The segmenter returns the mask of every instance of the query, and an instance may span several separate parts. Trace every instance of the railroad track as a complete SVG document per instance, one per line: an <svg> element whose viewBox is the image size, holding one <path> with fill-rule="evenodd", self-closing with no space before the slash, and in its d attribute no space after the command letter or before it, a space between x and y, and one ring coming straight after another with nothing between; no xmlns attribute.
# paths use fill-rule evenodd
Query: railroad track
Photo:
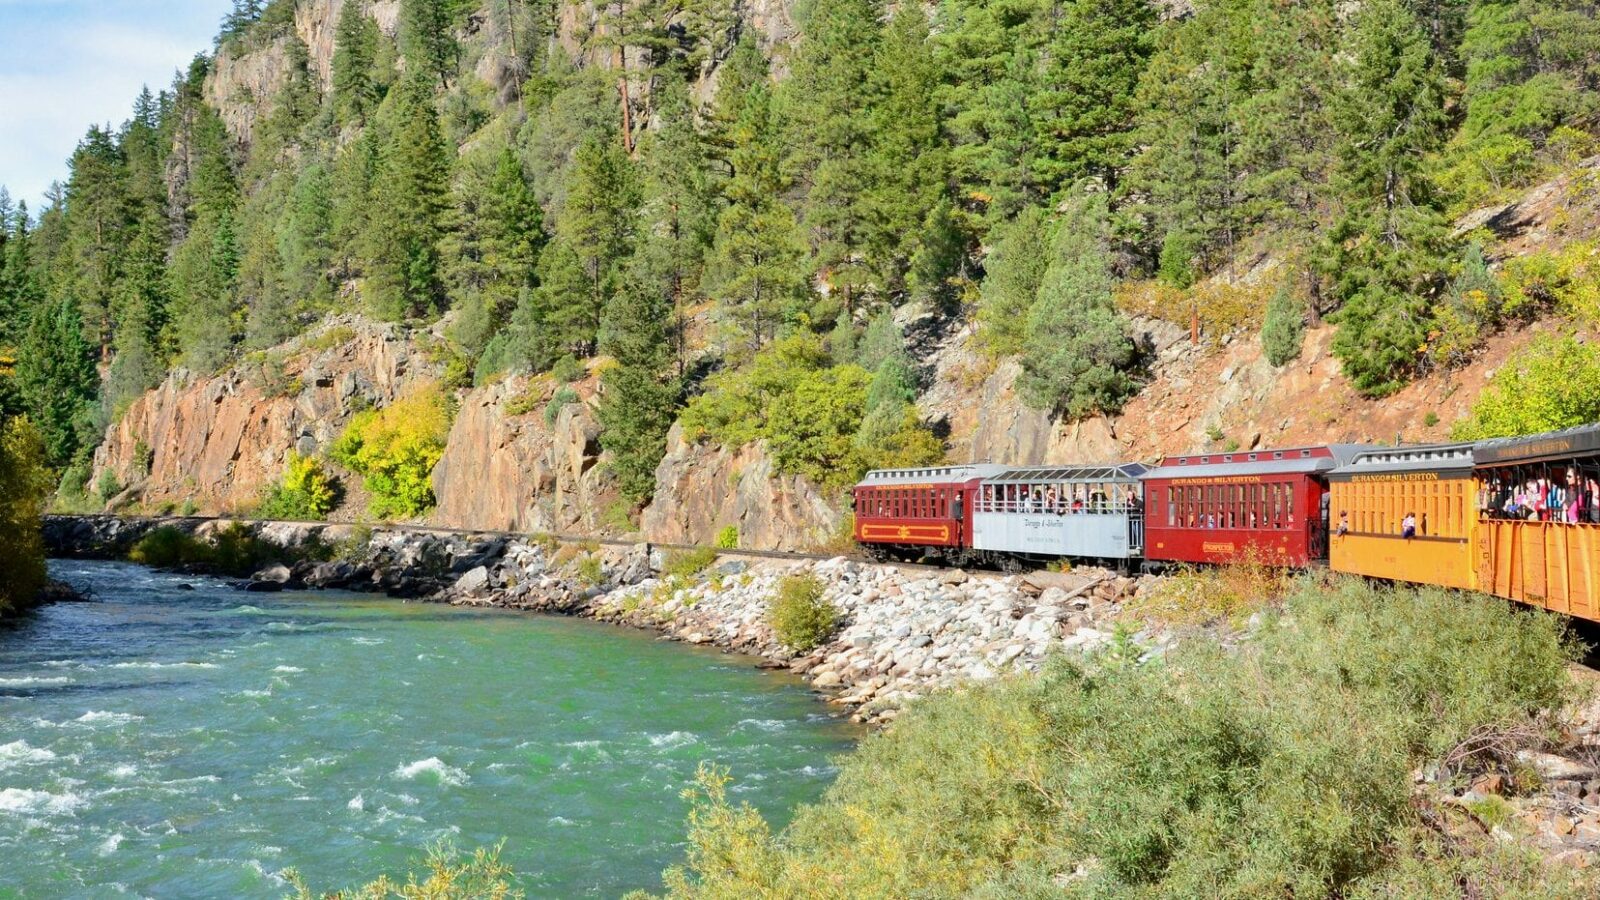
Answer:
<svg viewBox="0 0 1600 900"><path fill-rule="evenodd" d="M583 535L554 532L534 532L479 529L461 529L387 522L377 523L334 522L310 520L279 520L247 519L227 516L173 515L51 514L46 518L90 521L106 519L150 523L191 523L196 525L211 522L324 527L338 525L363 526L376 530L399 531L465 538L498 538L527 540L536 536L548 536L563 544L597 544L602 546L631 547L641 543L649 543L652 548L682 552L711 550L723 556L800 561L823 561L843 556L861 562L873 562L859 553L846 554L716 547L712 545L648 542L637 539ZM948 567L916 563L890 561L877 563L915 571L941 571Z"/></svg>

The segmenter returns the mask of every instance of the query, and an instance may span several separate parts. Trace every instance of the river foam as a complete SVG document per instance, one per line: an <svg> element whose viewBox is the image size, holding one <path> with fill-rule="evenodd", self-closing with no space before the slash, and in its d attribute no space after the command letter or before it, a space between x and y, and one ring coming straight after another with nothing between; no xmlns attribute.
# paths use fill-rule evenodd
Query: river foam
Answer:
<svg viewBox="0 0 1600 900"><path fill-rule="evenodd" d="M461 769L447 764L437 757L428 758L397 767L393 773L394 777L404 780L417 780L421 778L430 778L445 786L460 786L466 784L471 778Z"/></svg>
<svg viewBox="0 0 1600 900"><path fill-rule="evenodd" d="M57 759L57 755L48 749L32 747L24 739L0 745L0 771L18 765L24 765L48 763Z"/></svg>
<svg viewBox="0 0 1600 900"><path fill-rule="evenodd" d="M0 813L8 813L32 816L45 815L70 815L85 804L85 800L78 795L70 792L55 794L45 791L16 788L0 789Z"/></svg>

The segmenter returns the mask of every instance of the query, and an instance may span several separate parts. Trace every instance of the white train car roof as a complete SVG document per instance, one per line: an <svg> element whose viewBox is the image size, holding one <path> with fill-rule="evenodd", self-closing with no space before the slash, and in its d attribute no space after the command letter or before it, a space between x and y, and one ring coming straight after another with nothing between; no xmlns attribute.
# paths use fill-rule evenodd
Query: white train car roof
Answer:
<svg viewBox="0 0 1600 900"><path fill-rule="evenodd" d="M855 487L860 488L906 486L922 486L938 484L961 484L976 478L991 478L1007 470L1005 466L984 463L934 467L876 470L867 473Z"/></svg>
<svg viewBox="0 0 1600 900"><path fill-rule="evenodd" d="M1122 464L1042 466L1007 468L1000 474L985 479L985 484L1101 483L1137 482L1149 468L1140 462Z"/></svg>

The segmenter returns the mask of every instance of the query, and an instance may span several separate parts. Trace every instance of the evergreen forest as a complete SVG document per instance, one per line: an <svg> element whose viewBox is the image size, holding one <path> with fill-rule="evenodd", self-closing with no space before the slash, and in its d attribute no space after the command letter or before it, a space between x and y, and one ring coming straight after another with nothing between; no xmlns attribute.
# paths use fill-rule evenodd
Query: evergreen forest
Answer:
<svg viewBox="0 0 1600 900"><path fill-rule="evenodd" d="M1486 335L1551 303L1547 294L1502 295L1478 234L1453 225L1463 213L1507 197L1600 151L1600 22L1594 0L952 0L891 6L871 0L810 0L789 10L800 35L776 43L728 0L634 0L597 6L590 28L562 32L571 11L551 0L399 0L397 16L381 22L369 0L340 5L326 78L295 23L318 0L236 0L215 44L161 89L141 92L121 125L90 127L40 209L0 196L0 344L17 363L0 384L0 411L30 419L64 493L85 491L90 457L106 427L175 368L210 374L349 308L422 328L446 317L453 388L603 357L602 440L625 495L646 502L671 423L723 444L771 438L780 468L843 484L868 465L936 461L944 448L914 411L922 377L896 319L908 306L977 322L975 345L990 358L1020 357L1019 395L1066 420L1113 412L1140 389L1146 360L1129 318L1152 310L1214 330L1260 327L1274 364L1295 359L1306 322L1336 322L1335 354L1359 391L1381 398L1428 370L1460 364ZM271 96L218 98L206 87L228 65L256 53L282 57ZM1269 258L1276 264L1263 292L1203 290ZM248 130L233 126L238 106L253 113Z"/></svg>

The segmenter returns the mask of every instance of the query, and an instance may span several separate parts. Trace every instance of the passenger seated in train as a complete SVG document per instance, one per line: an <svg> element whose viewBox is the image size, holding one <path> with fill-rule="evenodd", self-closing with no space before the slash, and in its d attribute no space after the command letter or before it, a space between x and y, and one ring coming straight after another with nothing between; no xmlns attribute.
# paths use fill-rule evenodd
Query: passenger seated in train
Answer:
<svg viewBox="0 0 1600 900"><path fill-rule="evenodd" d="M1417 531L1417 526L1415 514L1408 511L1402 520L1401 529L1401 534L1402 538L1408 539L1415 538Z"/></svg>
<svg viewBox="0 0 1600 900"><path fill-rule="evenodd" d="M1480 514L1489 518L1546 522L1567 524L1600 523L1600 467L1594 459L1559 464L1537 464L1492 470L1483 480L1479 502Z"/></svg>

